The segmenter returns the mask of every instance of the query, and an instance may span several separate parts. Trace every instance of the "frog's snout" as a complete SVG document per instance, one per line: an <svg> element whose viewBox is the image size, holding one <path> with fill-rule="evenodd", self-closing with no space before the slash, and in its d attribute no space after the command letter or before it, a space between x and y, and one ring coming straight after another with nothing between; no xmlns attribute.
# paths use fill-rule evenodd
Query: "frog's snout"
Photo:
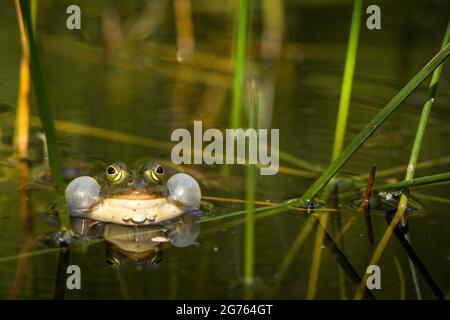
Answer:
<svg viewBox="0 0 450 320"><path fill-rule="evenodd" d="M146 184L144 180L143 179L139 179L137 180L131 180L128 184L128 185L134 193L135 192L139 193L141 192L145 192L146 190Z"/></svg>
<svg viewBox="0 0 450 320"><path fill-rule="evenodd" d="M81 176L71 181L65 190L65 197L66 201L69 211L72 215L77 215L81 214L86 211L90 210L99 200L100 186L97 181L93 178L88 176Z"/></svg>

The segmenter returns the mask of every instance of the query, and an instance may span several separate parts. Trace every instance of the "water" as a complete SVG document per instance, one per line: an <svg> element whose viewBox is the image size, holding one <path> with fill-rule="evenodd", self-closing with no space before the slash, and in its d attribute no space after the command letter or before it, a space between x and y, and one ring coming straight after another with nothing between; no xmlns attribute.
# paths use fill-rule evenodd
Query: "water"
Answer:
<svg viewBox="0 0 450 320"><path fill-rule="evenodd" d="M82 11L82 31L70 31L65 28L65 9L71 1L40 1L37 31L49 99L55 119L113 131L152 140L129 139L78 127L72 130L66 123L56 122L59 148L65 167L98 168L98 158L107 163L118 161L132 162L141 157L170 160L170 133L177 128L192 128L194 120L203 120L204 126L225 129L229 124L232 76L231 61L236 3L220 6L204 1L193 2L195 48L193 56L179 63L172 2L110 5L106 2L79 1ZM37 137L40 128L32 126L30 148L33 161L31 176L35 177L28 194L20 191L20 179L7 149L2 150L0 172L0 298L53 298L61 285L57 280L59 260L80 266L82 273L82 290L65 290L65 299L85 298L152 299L183 298L243 298L243 227L225 225L241 217L201 224L196 244L182 249L165 243L161 262L154 268L131 264L120 272L107 264L108 244L103 241L85 247L76 246L64 257L54 250L48 252L40 239L58 229L55 220L45 214L52 205L61 209L61 196L36 178L43 169L42 141ZM280 43L276 42L278 21L275 12L264 20L262 4L253 4L249 73L256 80L261 92L259 121L264 127L280 128L280 149L325 169L330 161L351 10L351 1L284 1L284 34ZM378 1L382 11L382 30L367 31L363 20L346 142L350 141L389 100L438 50L447 24L449 4L444 1ZM306 221L303 213L291 211L260 219L256 223L255 298L305 299L316 232L308 237L277 286L275 274ZM342 169L344 176L353 179L360 176L363 185L374 162L378 165L377 183L403 179L405 168L383 175L384 170L406 165L426 92L425 82L367 142ZM450 255L448 183L414 190L412 194L420 204L420 214L409 219L411 240L414 249L444 294L449 294ZM0 13L0 116L3 144L11 143L17 94L20 45L14 2L2 2ZM417 177L449 171L448 149L450 113L448 107L450 101L449 72L443 71L420 156L425 165L417 170ZM400 299L399 262L407 299L416 298L406 253L393 236L379 262L382 272L382 289L373 292L377 299ZM196 165L193 174L200 179L203 195L245 200L245 170L240 166L231 166L229 176L223 176L220 166ZM256 200L277 202L301 195L313 182L313 178L279 172L276 176L257 176ZM374 250L368 243L363 215L359 214L344 236L341 250L361 277ZM341 296L338 262L328 246L322 252L316 298L352 298L356 287L349 277L345 279L345 296ZM244 209L243 203L212 201L215 216ZM341 224L348 222L355 212L353 198L341 199ZM377 211L373 218L376 244L387 226L383 213ZM419 273L418 279L423 298L436 298ZM337 215L331 212L327 231L333 236L337 234ZM106 39L102 36L102 19L111 23L109 33L117 36ZM41 253L25 259L1 260L31 251ZM28 223L21 223L21 212L33 213ZM261 49L261 39L269 39L269 50ZM116 28L114 11L120 15L120 30ZM299 169L292 164L281 161L283 167ZM33 98L32 115L37 115Z"/></svg>

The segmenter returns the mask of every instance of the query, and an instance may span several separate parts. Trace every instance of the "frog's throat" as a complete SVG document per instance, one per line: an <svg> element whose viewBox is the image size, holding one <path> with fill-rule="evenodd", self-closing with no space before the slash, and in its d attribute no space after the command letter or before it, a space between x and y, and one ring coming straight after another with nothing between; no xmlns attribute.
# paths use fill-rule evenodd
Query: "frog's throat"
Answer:
<svg viewBox="0 0 450 320"><path fill-rule="evenodd" d="M90 218L98 221L109 222L126 225L145 225L157 223L178 217L184 213L182 209L174 203L164 198L129 199L115 198L102 200L97 206L93 208L89 215Z"/></svg>

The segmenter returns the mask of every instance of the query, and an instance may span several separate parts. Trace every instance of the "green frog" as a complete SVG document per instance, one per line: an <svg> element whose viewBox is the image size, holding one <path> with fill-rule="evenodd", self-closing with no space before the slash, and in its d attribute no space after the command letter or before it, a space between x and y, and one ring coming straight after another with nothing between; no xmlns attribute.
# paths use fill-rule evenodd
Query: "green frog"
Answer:
<svg viewBox="0 0 450 320"><path fill-rule="evenodd" d="M201 190L197 181L191 176L185 173L179 173L158 163L148 163L133 171L124 162L117 162L107 166L103 176L95 178L88 176L81 176L71 181L65 191L66 204L71 215L77 217L84 217L103 222L108 222L126 225L142 225L159 224L179 217L185 213L199 210L201 203Z"/></svg>

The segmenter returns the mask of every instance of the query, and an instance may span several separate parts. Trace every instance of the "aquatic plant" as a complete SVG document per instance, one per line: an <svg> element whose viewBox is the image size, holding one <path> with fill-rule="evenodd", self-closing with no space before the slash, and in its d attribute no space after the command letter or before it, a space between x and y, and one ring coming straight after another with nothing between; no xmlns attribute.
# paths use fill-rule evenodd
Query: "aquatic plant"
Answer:
<svg viewBox="0 0 450 320"><path fill-rule="evenodd" d="M246 190L246 215L245 232L244 255L244 283L247 287L246 292L246 298L252 298L252 293L251 288L254 284L254 275L255 237L254 206L256 187L256 166L251 164L247 165ZM258 125L257 123L258 111L258 92L255 81L251 81L249 92L249 128L257 129Z"/></svg>
<svg viewBox="0 0 450 320"><path fill-rule="evenodd" d="M237 25L237 33L234 58L234 73L232 93L232 100L230 126L232 128L239 128L241 124L243 97L243 92L245 85L245 67L247 44L249 12L249 0L239 1L239 11Z"/></svg>
<svg viewBox="0 0 450 320"><path fill-rule="evenodd" d="M30 5L30 1L22 0L20 2L20 8L22 13L23 21L27 37L27 41L29 52L30 66L36 100L42 127L45 134L49 160L53 183L57 190L62 191L64 187L64 183L62 179L60 161L56 143L56 137L51 110L49 106L47 95L42 73L41 66L33 30L33 25ZM63 211L60 215L61 224L64 230L70 230L70 218L67 212Z"/></svg>
<svg viewBox="0 0 450 320"><path fill-rule="evenodd" d="M29 50L29 47L21 10L19 0L15 0L15 3L21 43L22 48L22 52L19 75L19 82L16 117L16 124L14 138L14 148L18 159L26 159L28 156L28 152L30 112L29 100L30 86ZM35 28L35 24L33 24L33 33ZM32 5L37 3L33 0ZM37 11L33 10L31 11L35 13Z"/></svg>
<svg viewBox="0 0 450 320"><path fill-rule="evenodd" d="M362 12L362 0L355 0L353 4L353 9L349 36L344 70L341 88L337 119L331 161L335 160L342 152L348 117L352 88L357 52ZM317 229L309 280L306 299L314 299L315 296L321 260L321 255L323 239L328 221L328 214L324 214L320 216L317 226L322 227ZM327 199L335 187L332 183L325 192L325 198ZM340 272L340 286L344 288L344 282Z"/></svg>
<svg viewBox="0 0 450 320"><path fill-rule="evenodd" d="M349 109L353 82L354 73L356 62L360 27L362 12L362 0L355 0L353 6L353 10L350 29L343 77L342 81L338 112L333 149L332 156L332 160L336 159L341 152L344 144L344 140L347 123Z"/></svg>
<svg viewBox="0 0 450 320"><path fill-rule="evenodd" d="M412 178L408 180L404 180L400 182L375 186L374 189L378 191L394 191L413 188L415 187L427 185L432 184L436 184L440 182L450 181L450 172L442 173L423 177L417 178Z"/></svg>
<svg viewBox="0 0 450 320"><path fill-rule="evenodd" d="M436 95L437 87L442 69L442 64L438 64L433 72L429 87L428 95L424 105L422 111L412 149L408 166L406 172L404 182L404 184L413 179L421 147L432 104ZM404 216L408 201L407 190L406 192L402 192L397 210L389 225L376 248L375 251L370 260L369 265L377 264L388 242L396 227ZM443 39L441 52L450 51L450 20L449 22ZM354 298L357 299L361 299L363 290L365 288L368 274L366 274L356 292Z"/></svg>

